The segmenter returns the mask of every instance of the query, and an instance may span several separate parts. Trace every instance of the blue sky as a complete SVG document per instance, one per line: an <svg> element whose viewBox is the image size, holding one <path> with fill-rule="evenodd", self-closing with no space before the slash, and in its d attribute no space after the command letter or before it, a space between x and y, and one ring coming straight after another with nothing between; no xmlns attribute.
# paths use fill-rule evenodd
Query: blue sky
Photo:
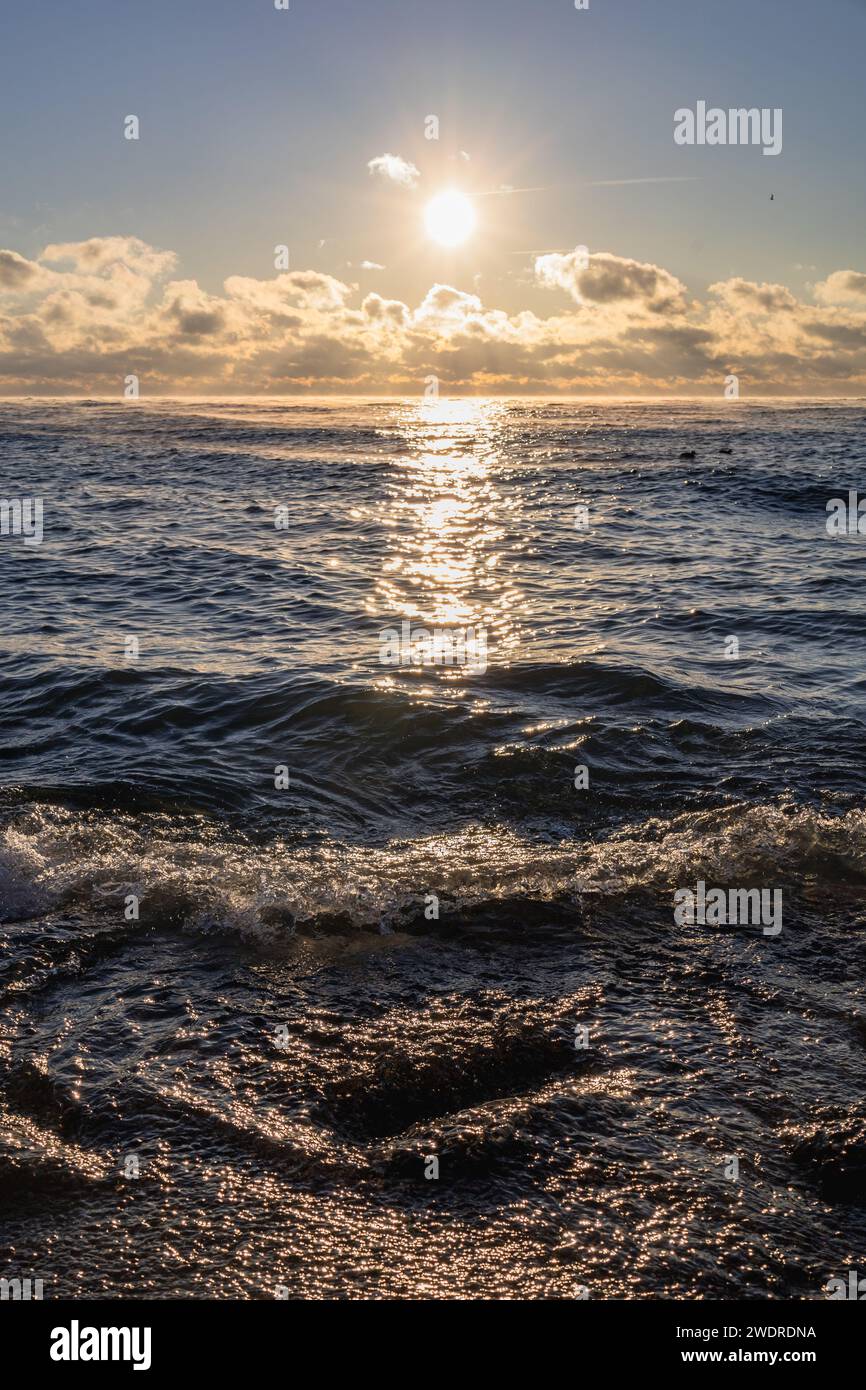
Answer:
<svg viewBox="0 0 866 1390"><path fill-rule="evenodd" d="M734 0L727 4L679 0L593 0L585 13L560 0L292 0L289 12L276 12L270 0L148 0L147 4L78 0L73 4L8 4L0 24L0 187L0 245L35 260L46 244L129 236L177 255L175 275L217 295L226 276L272 277L274 244L289 244L293 270L310 269L415 306L434 283L445 283L507 313L552 311L549 291L537 286L531 253L588 248L663 267L697 295L726 277L783 284L799 295L837 269L864 269L863 68L866 51L866 5L860 0ZM785 147L776 159L755 148L681 148L672 142L673 112L700 99L717 106L782 107ZM459 251L447 251L418 234L424 199L456 179L478 198L479 232ZM367 161L387 150L417 166L422 182L410 197L370 177ZM122 139L123 116L140 116L141 140ZM440 141L424 140L424 118L440 117ZM593 187L598 181L643 178L683 180ZM487 196L504 184L538 191ZM386 266L386 272L359 271L363 259Z"/></svg>

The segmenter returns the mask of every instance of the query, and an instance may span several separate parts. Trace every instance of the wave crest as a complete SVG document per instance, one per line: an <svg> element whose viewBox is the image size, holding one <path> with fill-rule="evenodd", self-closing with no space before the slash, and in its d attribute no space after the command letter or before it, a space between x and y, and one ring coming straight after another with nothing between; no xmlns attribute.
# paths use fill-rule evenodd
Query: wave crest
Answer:
<svg viewBox="0 0 866 1390"><path fill-rule="evenodd" d="M427 895L436 894L443 918L481 906L518 900L579 905L589 894L613 898L638 891L665 892L701 879L721 885L790 887L797 890L848 893L866 880L866 811L834 816L791 804L737 805L626 826L598 840L537 843L511 830L474 825L459 831L373 846L325 840L308 843L277 839L260 845L205 817L132 816L33 806L6 826L0 841L0 918L11 921L75 905L121 913L130 894L140 901L140 921L181 925L193 931L227 930L257 936L316 922L387 931L423 921Z"/></svg>

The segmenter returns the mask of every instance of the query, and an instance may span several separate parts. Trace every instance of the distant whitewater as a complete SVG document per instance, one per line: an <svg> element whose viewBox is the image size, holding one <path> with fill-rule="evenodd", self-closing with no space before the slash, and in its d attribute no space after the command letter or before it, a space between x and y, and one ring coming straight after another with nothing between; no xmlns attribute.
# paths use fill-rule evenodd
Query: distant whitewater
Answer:
<svg viewBox="0 0 866 1390"><path fill-rule="evenodd" d="M866 537L827 531L827 503L866 483L865 409L859 402L590 404L545 401L15 402L0 402L6 532L0 539L0 998L0 1275L41 1277L46 1297L482 1297L565 1297L814 1298L866 1243L866 1010L863 997L866 865L864 609ZM785 925L775 938L753 923L675 925L674 892L697 884L781 890ZM14 500L40 499L41 539L14 533Z"/></svg>

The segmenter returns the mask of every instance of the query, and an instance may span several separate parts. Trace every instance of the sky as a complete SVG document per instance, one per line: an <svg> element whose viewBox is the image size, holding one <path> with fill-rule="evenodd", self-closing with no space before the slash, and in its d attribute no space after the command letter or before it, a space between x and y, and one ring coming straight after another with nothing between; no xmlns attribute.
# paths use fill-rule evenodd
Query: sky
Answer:
<svg viewBox="0 0 866 1390"><path fill-rule="evenodd" d="M80 0L6 1L0 32L0 393L119 394L129 373L138 375L142 394L422 393L432 377L444 393L721 394L731 373L743 394L859 395L866 384L866 200L863 172L866 0L591 0L584 11L568 0L297 0L277 11L273 0ZM759 144L678 144L675 112L708 107L781 110L781 151L768 155ZM442 245L424 219L431 200L454 188L467 199L475 227L460 245ZM138 139L127 139L129 115L138 119Z"/></svg>

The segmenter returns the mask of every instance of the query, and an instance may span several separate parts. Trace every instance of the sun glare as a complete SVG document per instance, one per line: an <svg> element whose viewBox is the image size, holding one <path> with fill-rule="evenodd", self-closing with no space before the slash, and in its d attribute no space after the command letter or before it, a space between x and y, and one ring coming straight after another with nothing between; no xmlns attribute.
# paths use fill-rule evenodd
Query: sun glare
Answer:
<svg viewBox="0 0 866 1390"><path fill-rule="evenodd" d="M465 241L475 228L476 216L472 203L466 195L456 190L450 190L439 194L428 203L425 212L425 222L428 235L435 241L446 247L454 247Z"/></svg>

